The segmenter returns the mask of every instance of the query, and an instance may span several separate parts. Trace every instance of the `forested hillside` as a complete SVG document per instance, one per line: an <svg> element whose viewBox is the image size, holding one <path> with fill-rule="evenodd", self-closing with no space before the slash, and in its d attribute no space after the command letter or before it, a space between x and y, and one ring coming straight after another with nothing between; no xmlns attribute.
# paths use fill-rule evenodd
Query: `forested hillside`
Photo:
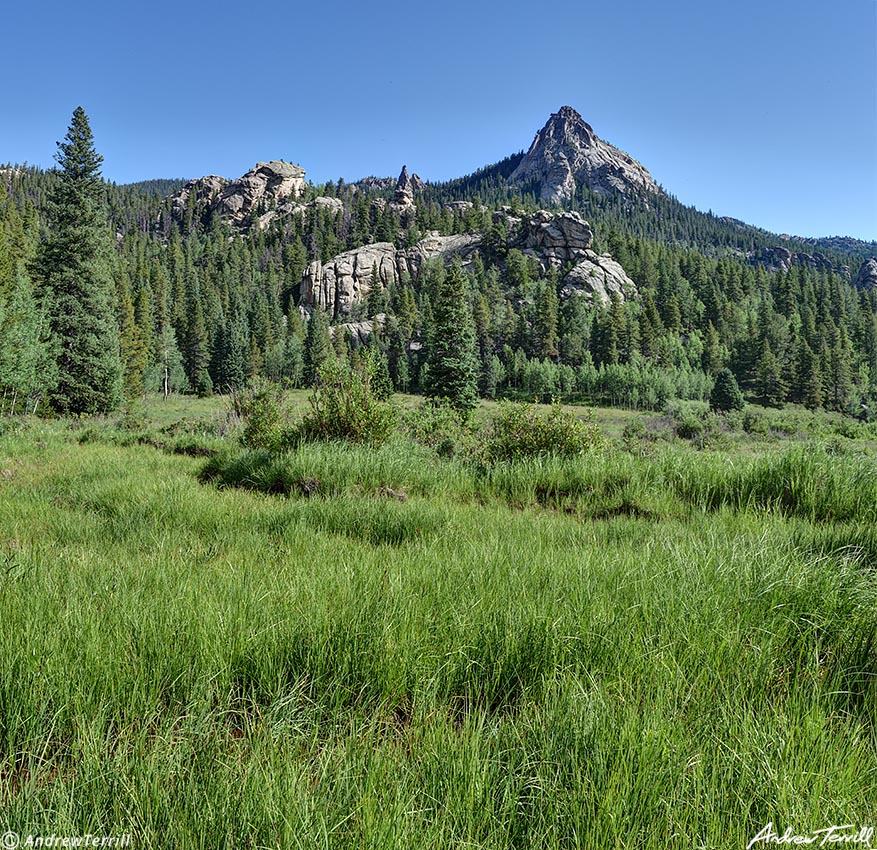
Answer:
<svg viewBox="0 0 877 850"><path fill-rule="evenodd" d="M728 366L749 398L771 405L795 402L870 418L877 409L877 288L855 281L863 260L877 253L877 245L842 239L804 240L781 238L753 227L689 208L668 195L599 191L580 183L544 220L550 229L559 210L582 213L594 238L570 260L528 249L516 233L540 207L538 184L516 182L524 153L463 178L441 184L373 179L305 186L287 199L263 194L233 222L196 186L181 200L181 180L154 180L122 186L105 183L94 166L93 220L85 230L100 248L95 280L109 280L114 332L98 335L118 359L123 391L81 408L85 412L135 402L146 391L217 392L240 386L256 375L298 388L310 380L328 356L359 362L362 345L372 349L386 378L398 390L421 392L430 388L429 353L455 329L435 308L447 276L462 278L463 311L453 321L471 325L479 393L484 396L553 397L658 409L673 397L708 399L716 374ZM8 165L0 171L0 379L4 410L76 410L59 390L64 381L65 326L57 312L59 280L52 266L75 250L59 207L66 172ZM319 286L333 257L375 243L397 258L390 274L377 266L353 274L356 292L348 302L313 321L323 306L303 281ZM608 252L633 284L603 292L567 286L573 267L592 247L591 264ZM422 240L468 234L465 252L428 254ZM423 258L400 269L398 258L416 249ZM232 198L235 185L222 180L214 190ZM84 366L80 381L91 381L90 366Z"/></svg>

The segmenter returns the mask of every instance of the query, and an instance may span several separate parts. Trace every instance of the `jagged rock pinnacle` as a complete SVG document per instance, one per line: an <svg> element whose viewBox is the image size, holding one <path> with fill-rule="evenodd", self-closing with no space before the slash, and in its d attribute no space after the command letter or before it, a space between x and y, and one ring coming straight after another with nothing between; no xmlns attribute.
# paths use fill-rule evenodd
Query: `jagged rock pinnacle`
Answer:
<svg viewBox="0 0 877 850"><path fill-rule="evenodd" d="M524 183L538 181L541 201L548 203L556 203L572 197L578 187L584 185L601 194L639 195L645 198L660 191L646 168L627 154L600 139L576 110L569 106L564 106L551 116L545 125L536 135L528 152L510 177L511 182Z"/></svg>

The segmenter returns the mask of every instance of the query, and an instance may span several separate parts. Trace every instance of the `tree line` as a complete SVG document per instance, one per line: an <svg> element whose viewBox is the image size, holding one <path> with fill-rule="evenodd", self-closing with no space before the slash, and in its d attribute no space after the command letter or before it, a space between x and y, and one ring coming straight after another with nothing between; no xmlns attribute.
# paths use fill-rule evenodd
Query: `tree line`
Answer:
<svg viewBox="0 0 877 850"><path fill-rule="evenodd" d="M639 298L605 304L558 296L564 268L545 273L536 262L512 247L492 215L495 205L508 203L516 214L537 208L534 191L513 192L505 181L515 157L462 181L424 187L415 214L403 217L377 199L390 197L392 189L336 182L308 187L305 200L321 195L341 198L344 211L320 208L240 231L192 206L179 220L161 196L175 181L119 187L105 183L86 114L77 109L52 171L9 167L0 172L0 390L4 412L95 413L134 403L146 392L212 393L237 388L258 375L295 388L311 384L328 357L360 363L364 354L358 341L318 310L308 320L296 301L306 264L376 240L411 246L427 232L484 234L483 247L466 267L427 261L416 275L373 288L347 319L371 319L374 329L365 344L389 390L449 396L465 409L484 397L562 398L659 410L671 398L709 399L717 375L728 369L750 397L772 406L793 402L866 416L877 407L877 292L858 291L843 274L795 267L789 272L770 272L745 260L740 251L759 247L763 237L665 199L661 208L633 208L580 191L568 206L587 209L600 250L608 250L638 285ZM467 210L448 206L463 195L473 202Z"/></svg>

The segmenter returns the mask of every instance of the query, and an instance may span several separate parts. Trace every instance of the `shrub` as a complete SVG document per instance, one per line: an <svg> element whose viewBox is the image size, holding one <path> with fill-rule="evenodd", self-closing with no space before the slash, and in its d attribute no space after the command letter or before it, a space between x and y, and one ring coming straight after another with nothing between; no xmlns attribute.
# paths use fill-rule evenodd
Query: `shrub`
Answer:
<svg viewBox="0 0 877 850"><path fill-rule="evenodd" d="M767 436L770 430L770 426L768 421L765 416L754 410L749 409L743 414L742 425L744 431L749 434Z"/></svg>
<svg viewBox="0 0 877 850"><path fill-rule="evenodd" d="M579 418L555 402L547 412L540 411L530 403L501 403L499 411L489 424L480 454L487 463L543 456L555 456L570 457L582 454L601 445L602 439L596 426L592 421Z"/></svg>
<svg viewBox="0 0 877 850"><path fill-rule="evenodd" d="M643 457L654 453L654 445L655 435L647 431L645 424L642 419L638 417L629 421L624 427L622 434L622 442L626 450L631 453Z"/></svg>
<svg viewBox="0 0 877 850"><path fill-rule="evenodd" d="M704 448L713 441L717 433L716 416L710 412L709 405L701 402L689 402L677 401L668 405L667 412L674 420L674 429L677 436L690 441L698 448Z"/></svg>
<svg viewBox="0 0 877 850"><path fill-rule="evenodd" d="M310 410L305 416L297 432L297 436L311 440L344 440L355 443L382 444L389 438L398 419L398 408L394 405L380 400L375 393L374 384L378 369L377 360L371 355L366 355L359 370L333 359L320 366L318 380L309 399Z"/></svg>
<svg viewBox="0 0 877 850"><path fill-rule="evenodd" d="M418 444L431 449L442 457L451 457L471 447L475 432L465 421L464 416L451 405L431 400L416 408L406 412L403 418L403 425L407 434Z"/></svg>
<svg viewBox="0 0 877 850"><path fill-rule="evenodd" d="M249 448L265 449L270 451L277 450L282 442L285 420L282 409L282 393L278 385L262 379L256 379L244 390L233 392L231 398L233 411L238 415L243 424L241 439L242 444Z"/></svg>

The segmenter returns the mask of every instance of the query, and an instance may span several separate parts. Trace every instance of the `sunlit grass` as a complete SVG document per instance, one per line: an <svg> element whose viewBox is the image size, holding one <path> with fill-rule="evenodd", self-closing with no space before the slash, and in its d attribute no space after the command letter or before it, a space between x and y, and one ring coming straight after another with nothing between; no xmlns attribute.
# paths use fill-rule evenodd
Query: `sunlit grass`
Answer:
<svg viewBox="0 0 877 850"><path fill-rule="evenodd" d="M24 834L134 834L136 847L448 847L742 848L768 820L805 831L836 823L872 824L877 783L877 594L871 460L783 450L745 458L672 446L646 458L616 448L570 461L544 459L480 469L399 442L377 450L316 444L277 458L227 447L211 460L169 454L149 445L112 445L55 422L0 436L0 825Z"/></svg>

